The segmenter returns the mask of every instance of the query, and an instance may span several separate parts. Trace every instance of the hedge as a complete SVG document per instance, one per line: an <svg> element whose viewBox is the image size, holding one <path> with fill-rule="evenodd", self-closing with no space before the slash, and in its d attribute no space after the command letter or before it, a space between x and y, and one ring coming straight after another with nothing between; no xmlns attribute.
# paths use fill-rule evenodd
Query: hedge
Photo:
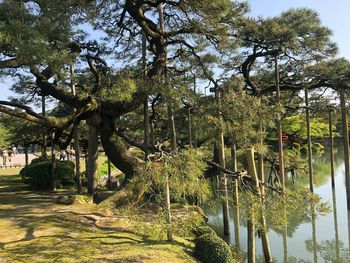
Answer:
<svg viewBox="0 0 350 263"><path fill-rule="evenodd" d="M20 171L20 175L25 183L29 185L31 188L36 189L45 190L50 189L51 181L51 161L52 160L40 157L33 160L29 165L25 167ZM56 160L56 174L57 182L56 180L57 187L68 186L74 186L74 179L75 175L74 168L75 166L73 162L69 161L62 161Z"/></svg>

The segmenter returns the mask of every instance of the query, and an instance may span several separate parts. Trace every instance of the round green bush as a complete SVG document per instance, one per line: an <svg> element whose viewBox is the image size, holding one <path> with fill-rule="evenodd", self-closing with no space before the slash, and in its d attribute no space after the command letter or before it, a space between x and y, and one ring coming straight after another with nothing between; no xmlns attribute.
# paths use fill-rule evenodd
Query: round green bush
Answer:
<svg viewBox="0 0 350 263"><path fill-rule="evenodd" d="M202 236L207 234L216 235L216 233L212 228L207 225L201 225L199 226L198 226L193 229L193 233L198 237Z"/></svg>
<svg viewBox="0 0 350 263"><path fill-rule="evenodd" d="M222 239L215 234L205 234L197 238L196 243L195 252L198 259L205 263L235 263L231 250L228 244Z"/></svg>
<svg viewBox="0 0 350 263"><path fill-rule="evenodd" d="M32 161L29 165L25 167L20 171L20 175L25 183L29 185L31 188L36 189L45 190L50 189L51 183L51 160L44 158L37 158ZM62 161L56 160L56 181L57 187L68 186L74 186L74 179L75 175L74 168L75 166L73 162L69 161Z"/></svg>

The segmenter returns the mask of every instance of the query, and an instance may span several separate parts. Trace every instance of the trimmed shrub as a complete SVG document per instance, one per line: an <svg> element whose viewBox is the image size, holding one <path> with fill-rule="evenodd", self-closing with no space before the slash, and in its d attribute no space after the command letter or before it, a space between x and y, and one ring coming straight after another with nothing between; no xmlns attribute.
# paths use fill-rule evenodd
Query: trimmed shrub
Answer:
<svg viewBox="0 0 350 263"><path fill-rule="evenodd" d="M206 225L201 225L193 229L194 234L198 237L208 234L212 235L216 235L216 232L210 227Z"/></svg>
<svg viewBox="0 0 350 263"><path fill-rule="evenodd" d="M231 250L228 244L222 239L215 234L206 234L197 238L196 243L195 252L198 258L204 263L235 263Z"/></svg>
<svg viewBox="0 0 350 263"><path fill-rule="evenodd" d="M28 184L31 188L36 189L45 190L50 189L51 181L51 160L44 158L37 158L32 161L31 164L25 167L20 171L20 175L25 183ZM70 161L62 161L56 160L56 174L57 182L56 180L57 187L68 186L74 186L74 178L75 174L74 169L74 163Z"/></svg>

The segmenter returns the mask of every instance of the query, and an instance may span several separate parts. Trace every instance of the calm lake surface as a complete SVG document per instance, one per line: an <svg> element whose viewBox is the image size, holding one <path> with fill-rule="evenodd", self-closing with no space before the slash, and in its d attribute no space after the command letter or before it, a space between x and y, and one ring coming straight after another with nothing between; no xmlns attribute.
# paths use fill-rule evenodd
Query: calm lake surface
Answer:
<svg viewBox="0 0 350 263"><path fill-rule="evenodd" d="M343 149L339 146L335 151L335 191L332 190L331 183L330 153L328 148L321 156L314 156L314 160L313 164L316 184L315 193L321 197L323 202L327 202L332 211L323 216L317 215L314 226L311 219L293 219L293 211L288 211L288 219L287 232L277 232L271 229L268 232L272 254L275 262L287 262L291 263L302 262L327 262L346 263L350 262L349 246L350 244L350 230L349 226L350 214L347 209L346 200L345 175L345 171L343 155ZM222 237L223 227L221 209L209 209L206 211L209 218L209 223ZM245 253L247 250L247 234L246 223L241 220L240 225L240 247ZM234 219L233 209L230 210L230 229L231 235L225 239L233 245L235 245L234 230ZM257 236L256 241L256 246L257 262L264 262L262 253L261 240ZM305 184L305 188L309 186L307 178L297 178L299 184Z"/></svg>

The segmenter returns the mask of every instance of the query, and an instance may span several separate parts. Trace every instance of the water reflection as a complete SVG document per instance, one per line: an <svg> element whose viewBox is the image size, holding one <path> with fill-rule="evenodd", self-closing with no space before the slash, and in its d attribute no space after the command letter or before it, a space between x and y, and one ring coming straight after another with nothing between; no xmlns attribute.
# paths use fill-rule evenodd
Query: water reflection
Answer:
<svg viewBox="0 0 350 263"><path fill-rule="evenodd" d="M335 188L332 187L331 173L332 169L330 160L331 156L330 151L326 150L322 156L315 157L313 165L314 166L316 186L315 193L317 194L332 207L332 212L324 216L317 216L312 212L310 218L295 211L284 209L284 228L278 229L269 228L269 236L272 254L275 262L294 263L317 262L330 262L341 263L350 262L349 243L350 245L350 212L347 207L347 199L345 183L346 179L344 175L345 171L342 153L342 149L337 148L334 152L334 164ZM233 245L240 247L243 251L247 252L247 222L239 218L239 211L232 203L230 227L232 235L226 240ZM222 219L221 210L214 205L210 209L206 209L209 219L209 223L216 229L219 234L222 233ZM291 180L287 180L291 188L308 188L308 178L300 176L296 180L296 185L293 186ZM256 236L256 262L265 262L261 242Z"/></svg>

